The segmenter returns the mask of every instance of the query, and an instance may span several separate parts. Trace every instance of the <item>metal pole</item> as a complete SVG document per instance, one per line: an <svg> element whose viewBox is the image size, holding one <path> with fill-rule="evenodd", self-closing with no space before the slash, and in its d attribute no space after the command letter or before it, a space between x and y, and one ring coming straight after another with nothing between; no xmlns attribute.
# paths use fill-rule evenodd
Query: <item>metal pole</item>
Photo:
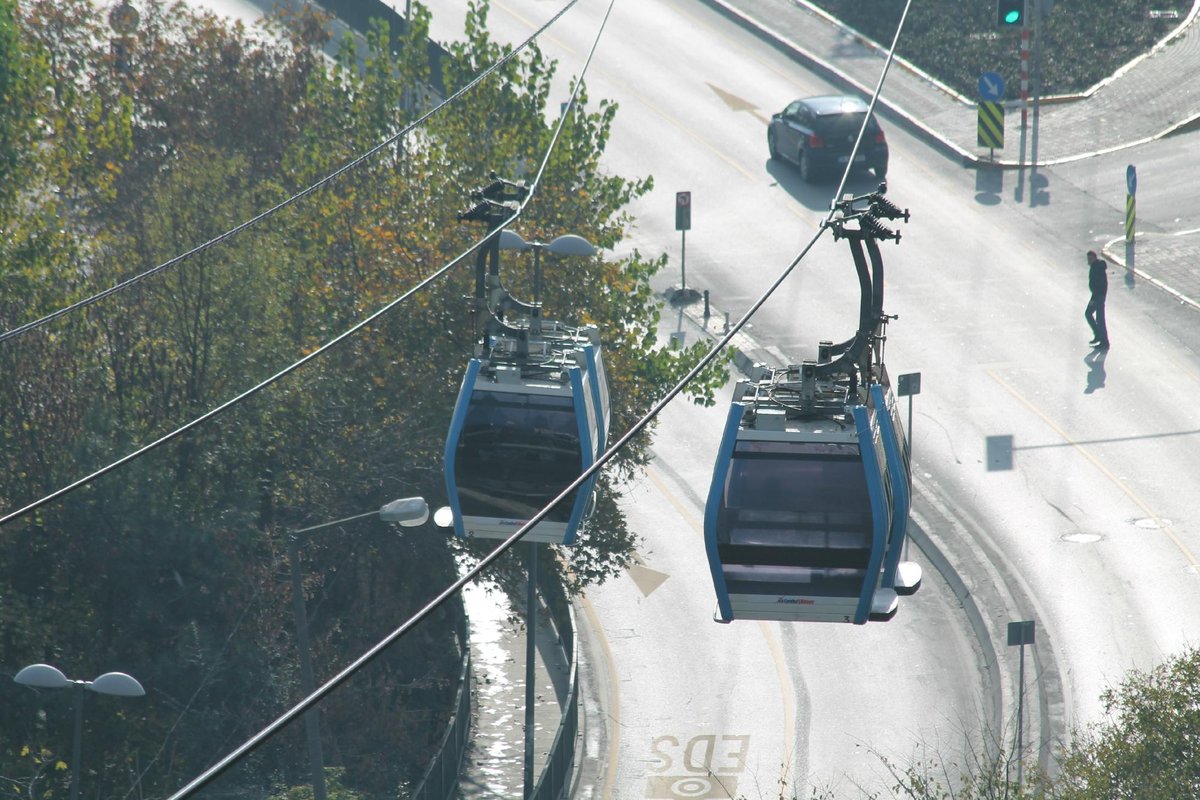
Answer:
<svg viewBox="0 0 1200 800"><path fill-rule="evenodd" d="M288 534L287 542L299 658L302 694L306 697L313 693L315 686L311 658L306 609L298 566L298 549L295 534ZM319 725L319 708L315 705L306 712L304 718L314 800L327 800Z"/></svg>
<svg viewBox="0 0 1200 800"><path fill-rule="evenodd" d="M910 394L908 398L908 425L907 427L908 443L910 451L910 463L911 461L911 451L913 443L913 435L912 431L913 419L912 413L913 405L912 395Z"/></svg>
<svg viewBox="0 0 1200 800"><path fill-rule="evenodd" d="M1022 27L1020 49L1020 92L1021 120L1019 144L1019 159L1018 182L1016 190L1016 198L1023 201L1024 186L1026 178L1024 167L1026 163L1028 120L1028 45L1029 29L1026 22ZM1029 187L1032 197L1033 187Z"/></svg>
<svg viewBox="0 0 1200 800"><path fill-rule="evenodd" d="M75 681L75 717L73 737L72 762L72 777L70 795L71 800L78 800L80 789L82 732L84 696L85 686L84 681Z"/></svg>
<svg viewBox="0 0 1200 800"><path fill-rule="evenodd" d="M1022 783L1023 730L1024 675L1025 665L1025 647L1022 643L1020 647L1019 670L1019 682L1017 732L1016 756L1017 760L1017 792L1019 797Z"/></svg>
<svg viewBox="0 0 1200 800"><path fill-rule="evenodd" d="M536 644L536 586L537 564L537 542L530 542L527 558L527 607L526 622L527 628L525 686L524 762L524 798L531 798L534 789L533 766L534 696L534 663Z"/></svg>
<svg viewBox="0 0 1200 800"><path fill-rule="evenodd" d="M1041 3L1036 0L1031 4L1034 6L1032 15L1033 25L1032 90L1033 98L1031 137L1031 159L1032 169L1036 171L1038 159L1039 121L1040 109L1040 69L1041 47L1040 19L1041 15ZM1036 196L1036 186L1031 186L1031 199Z"/></svg>
<svg viewBox="0 0 1200 800"><path fill-rule="evenodd" d="M686 229L681 232L681 291L686 290Z"/></svg>
<svg viewBox="0 0 1200 800"><path fill-rule="evenodd" d="M534 252L534 263L533 308L530 328L530 332L534 335L540 335L541 329L540 295L541 287L541 276L540 253L543 245L538 244L534 244L533 248Z"/></svg>
<svg viewBox="0 0 1200 800"><path fill-rule="evenodd" d="M912 458L913 436L912 430L913 420L913 394L908 394L907 423L907 429L906 433L908 441L909 459L909 473L910 477L909 486L909 506L911 510L913 503L911 486L913 482L911 479L912 469ZM907 562L909 553L910 536L905 536L903 559Z"/></svg>

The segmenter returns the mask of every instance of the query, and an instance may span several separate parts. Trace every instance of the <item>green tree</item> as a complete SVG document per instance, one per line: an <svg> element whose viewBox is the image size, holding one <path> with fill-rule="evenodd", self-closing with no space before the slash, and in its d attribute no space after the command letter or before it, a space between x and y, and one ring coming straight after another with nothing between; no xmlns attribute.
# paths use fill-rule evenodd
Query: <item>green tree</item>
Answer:
<svg viewBox="0 0 1200 800"><path fill-rule="evenodd" d="M1148 670L1132 670L1118 685L1103 692L1104 719L1073 736L1061 759L1061 775L1045 787L1045 796L1062 800L1179 798L1200 796L1200 650L1192 647Z"/></svg>
<svg viewBox="0 0 1200 800"><path fill-rule="evenodd" d="M88 715L90 785L100 796L174 790L282 711L298 697L285 531L359 513L400 495L424 495L434 506L445 502L441 461L449 415L475 335L466 303L474 279L467 265L307 366L202 427L0 532L0 657L6 664L48 661L81 676L118 668L136 675L150 690L146 703ZM520 179L550 146L546 106L554 66L535 52L514 61L428 125L256 227L41 331L0 344L0 496L7 510L43 495L192 419L321 345L470 247L482 232L455 217L493 168ZM348 38L332 65L312 54L328 38L319 16L306 9L272 27L279 38L250 37L242 27L148 0L125 69L116 69L107 33L87 0L44 0L27 5L20 20L24 53L47 53L47 129L34 154L47 159L41 183L31 174L24 196L46 198L63 244L28 252L4 320L55 308L188 250L302 189L404 127L414 117L430 67L424 57L429 14L419 7L398 55L383 26L368 32L365 50ZM384 797L419 776L450 707L461 653L450 606L321 703L326 750L349 792ZM300 563L318 677L331 675L432 599L456 574L456 560L475 551L424 532L398 537L377 522L346 526L301 542ZM654 341L658 310L648 282L665 261L636 256L573 262L568 282L548 262L544 301L555 318L602 326L612 387L614 436L621 433L699 357L662 348ZM599 161L617 108L607 102L590 111L583 93L520 228L539 239L569 230L611 249L630 222L623 207L652 184L603 174ZM69 751L68 709L51 696L27 692L0 708L0 775L64 791L64 772L47 768ZM622 481L646 461L649 437L644 435L603 478L601 502L585 542L548 565L581 587L611 575L624 564L635 541L613 499ZM260 796L307 783L307 761L300 730L287 731L222 780L226 789ZM469 13L466 45L454 50L446 77L457 86L500 52L486 37L486 2ZM692 389L706 403L723 374L718 366ZM499 580L512 585L524 568L508 562Z"/></svg>

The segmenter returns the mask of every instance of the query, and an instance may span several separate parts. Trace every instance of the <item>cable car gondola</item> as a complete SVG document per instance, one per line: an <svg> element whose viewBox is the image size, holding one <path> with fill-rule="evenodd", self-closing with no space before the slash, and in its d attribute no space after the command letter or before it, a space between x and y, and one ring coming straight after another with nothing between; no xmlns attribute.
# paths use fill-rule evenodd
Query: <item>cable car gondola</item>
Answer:
<svg viewBox="0 0 1200 800"><path fill-rule="evenodd" d="M763 368L757 380L739 382L720 446L705 513L705 542L717 599L716 621L726 622L736 619L849 622L890 619L897 612L897 591L883 585L883 567L892 530L892 479L888 468L878 413L850 391L847 381L818 381L814 361L780 371Z"/></svg>
<svg viewBox="0 0 1200 800"><path fill-rule="evenodd" d="M836 237L848 240L860 288L859 319L855 335L840 344L822 341L816 361L780 370L758 367L750 381L739 382L723 434L705 512L705 542L717 599L716 621L740 619L854 622L892 619L898 607L898 595L915 592L922 578L919 566L901 561L911 498L909 454L883 362L883 265L876 239L900 239L879 221L909 216L884 198L884 184L877 193L840 200L829 223Z"/></svg>
<svg viewBox="0 0 1200 800"><path fill-rule="evenodd" d="M521 240L500 227L518 211L517 201L529 194L524 184L501 179L493 173L491 183L471 195L478 203L458 218L487 223L493 232L477 252L474 310L477 320L486 312L475 357L470 360L454 409L444 451L446 485L454 530L459 537L508 538L551 502L595 462L606 447L609 422L609 397L598 329L594 326L574 327L542 318L538 295L541 263L535 258L534 303L516 300L504 287L499 273L501 238ZM523 538L532 543L572 544L582 521L592 511L594 476L551 509ZM591 245L579 237L559 237L571 240L571 255L586 255L579 242L591 253Z"/></svg>
<svg viewBox="0 0 1200 800"><path fill-rule="evenodd" d="M506 539L592 465L606 447L609 402L598 331L595 327L571 328L543 320L541 338L531 340L505 335L489 335L489 352L470 360L453 414L445 451L446 482L456 535ZM595 482L593 477L555 508L524 537L528 542L572 544L590 503Z"/></svg>

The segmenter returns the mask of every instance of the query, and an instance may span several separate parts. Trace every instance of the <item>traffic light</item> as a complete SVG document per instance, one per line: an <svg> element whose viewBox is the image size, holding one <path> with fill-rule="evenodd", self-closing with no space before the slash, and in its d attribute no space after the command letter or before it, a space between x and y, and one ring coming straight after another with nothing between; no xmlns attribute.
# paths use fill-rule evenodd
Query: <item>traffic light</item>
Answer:
<svg viewBox="0 0 1200 800"><path fill-rule="evenodd" d="M997 26L1004 28L1025 26L1026 22L1026 0L997 0L996 11Z"/></svg>

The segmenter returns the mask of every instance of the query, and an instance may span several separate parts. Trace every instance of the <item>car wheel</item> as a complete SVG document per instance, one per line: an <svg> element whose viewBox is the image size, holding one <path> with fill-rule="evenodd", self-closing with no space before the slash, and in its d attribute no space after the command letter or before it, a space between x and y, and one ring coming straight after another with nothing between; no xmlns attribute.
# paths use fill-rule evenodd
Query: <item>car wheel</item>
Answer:
<svg viewBox="0 0 1200 800"><path fill-rule="evenodd" d="M812 182L815 177L815 168L812 162L809 154L807 150L801 150L799 157L800 178L805 182Z"/></svg>
<svg viewBox="0 0 1200 800"><path fill-rule="evenodd" d="M882 180L886 179L887 169L887 162L883 162L876 165L872 168L877 179Z"/></svg>
<svg viewBox="0 0 1200 800"><path fill-rule="evenodd" d="M769 155L771 159L778 159L780 156L777 145L775 129L769 127L767 138Z"/></svg>

